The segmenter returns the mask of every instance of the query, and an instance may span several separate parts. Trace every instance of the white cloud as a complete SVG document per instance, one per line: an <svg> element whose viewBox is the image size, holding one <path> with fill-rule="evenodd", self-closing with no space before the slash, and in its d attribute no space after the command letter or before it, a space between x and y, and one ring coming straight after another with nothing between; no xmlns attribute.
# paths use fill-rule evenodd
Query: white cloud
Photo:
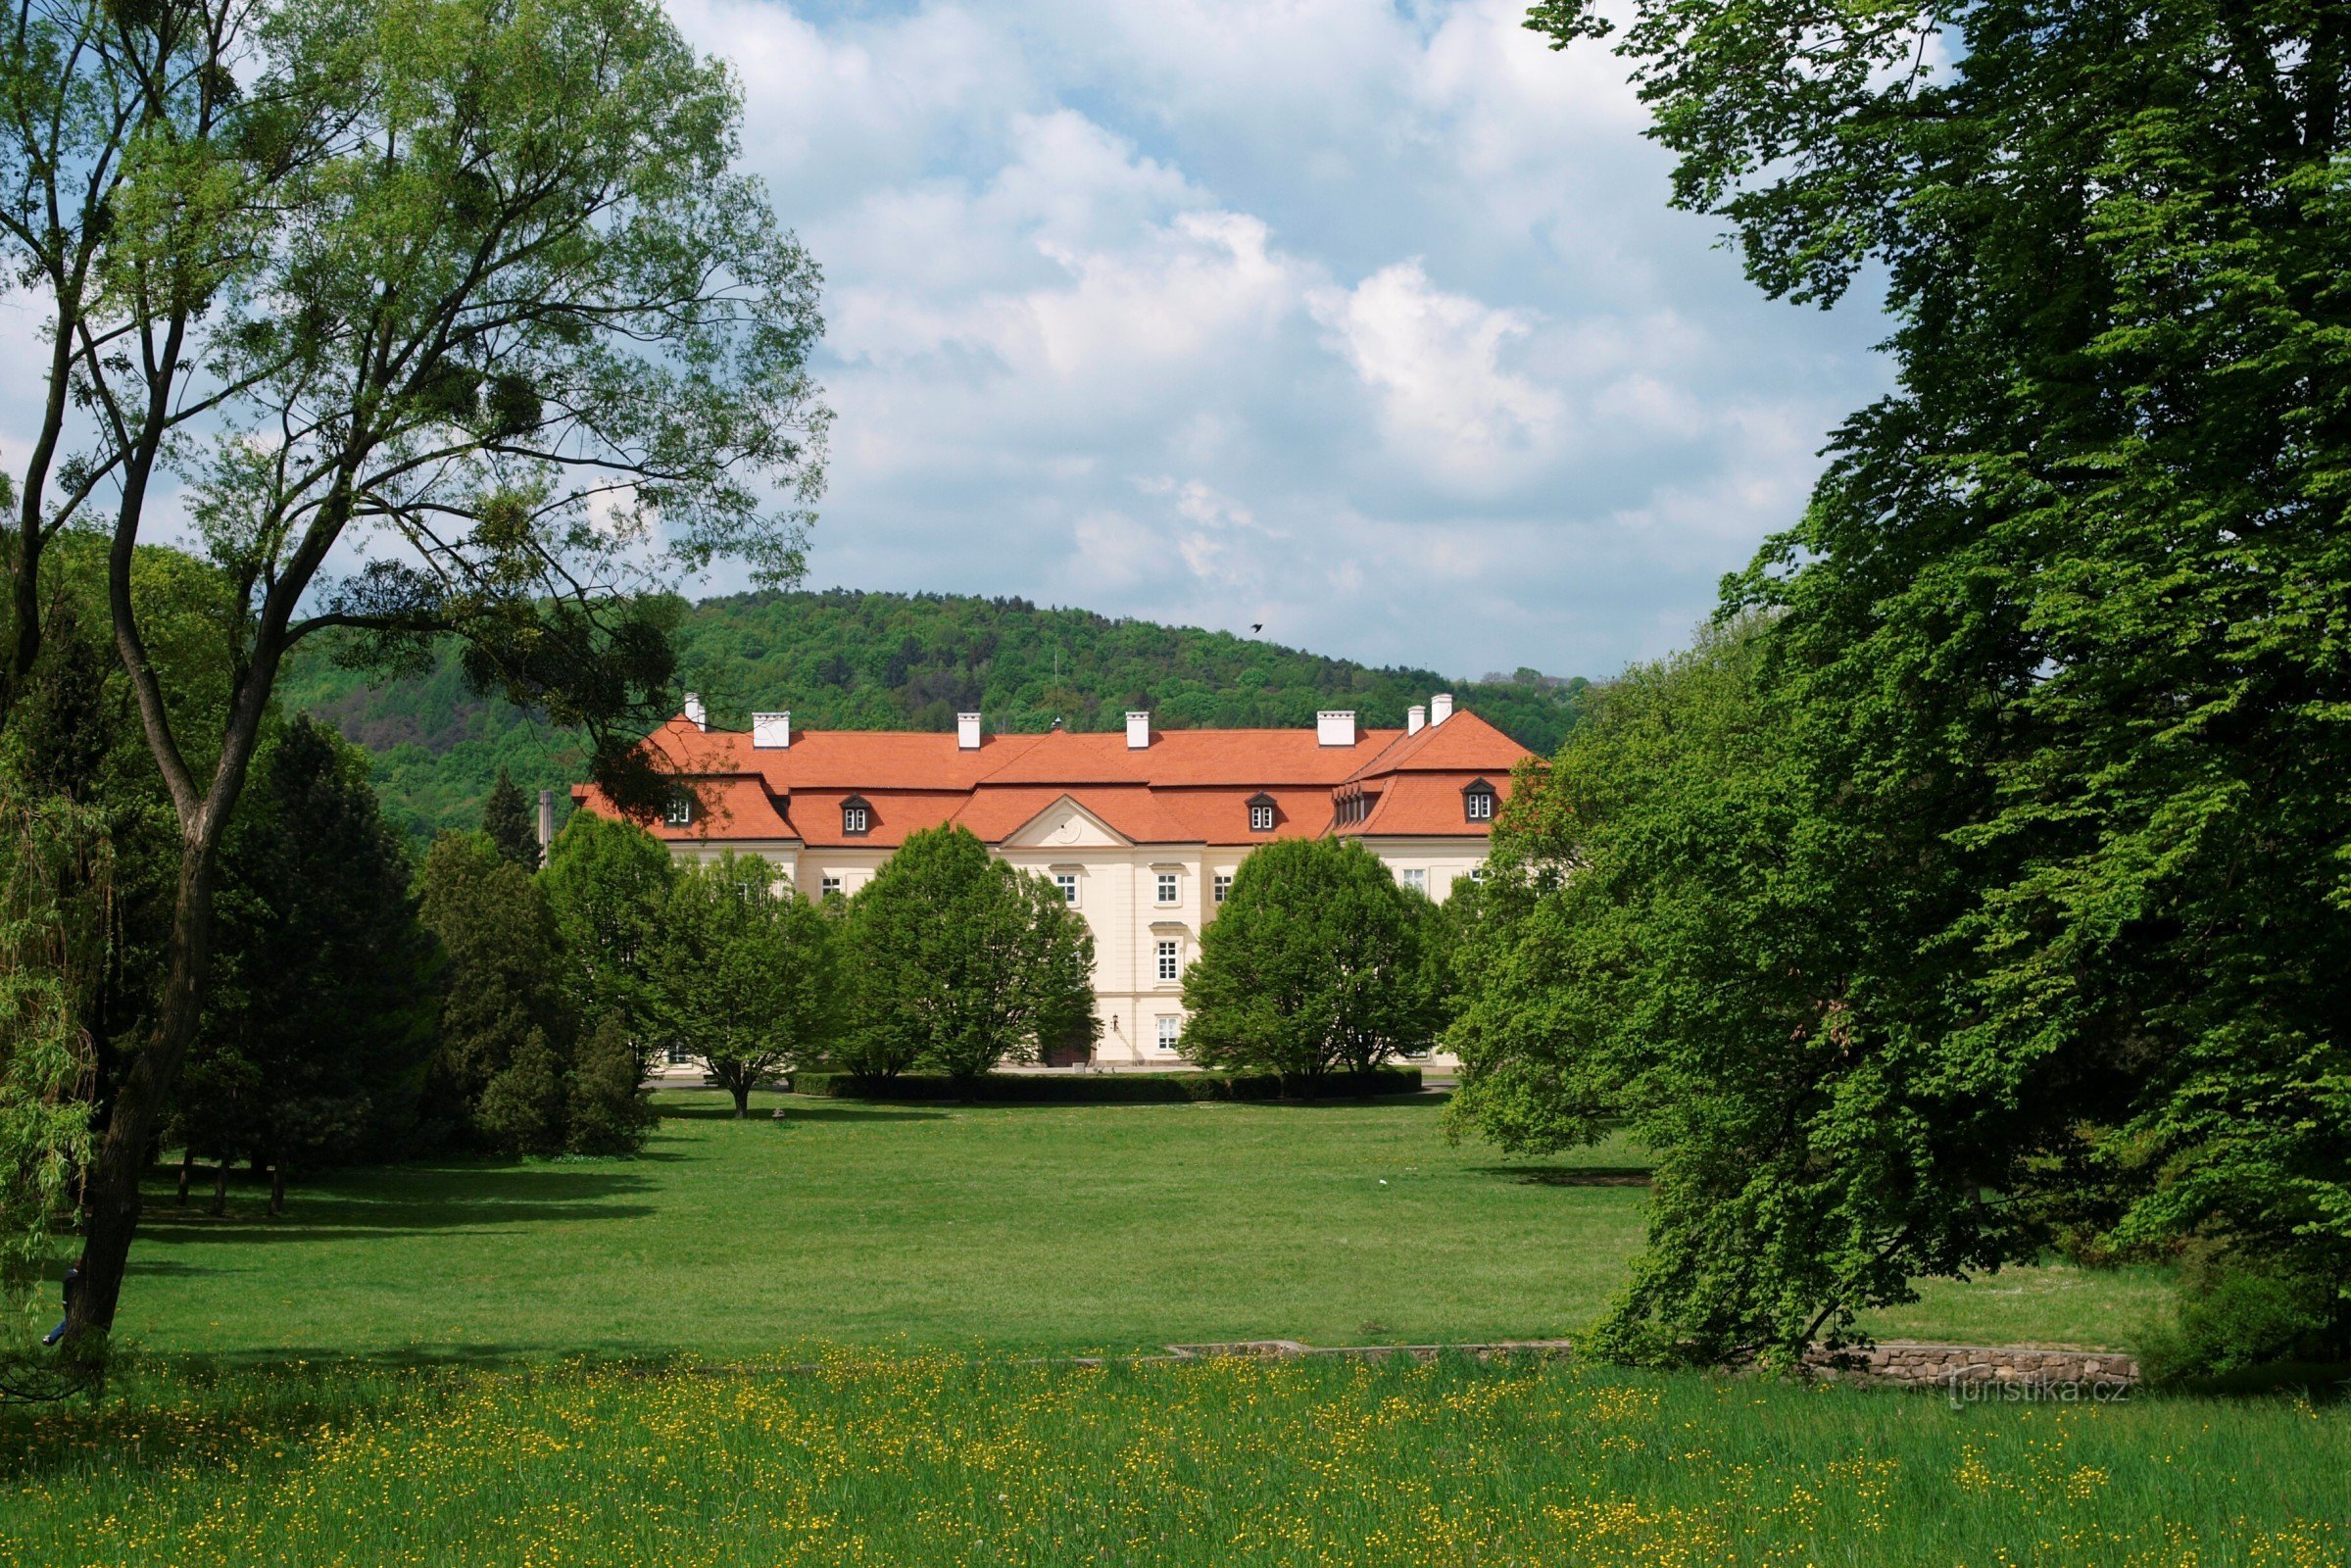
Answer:
<svg viewBox="0 0 2351 1568"><path fill-rule="evenodd" d="M1567 407L1561 394L1503 368L1503 354L1531 330L1526 313L1486 307L1472 298L1436 289L1417 260L1389 266L1347 292L1325 288L1310 296L1309 307L1362 381L1379 395L1384 429L1391 440L1422 452L1443 476L1485 489L1549 455L1563 433Z"/></svg>
<svg viewBox="0 0 2351 1568"><path fill-rule="evenodd" d="M835 5L672 0L690 35L736 58L747 88L746 155L827 270L829 333L822 372L841 416L811 572L817 582L1000 593L1246 629L1322 651L1474 674L1492 666L1600 673L1676 642L1710 607L1715 579L1796 514L1827 427L1883 384L1866 347L1883 329L1866 310L1800 314L1757 299L1708 222L1665 210L1668 167L1615 60L1599 48L1553 53L1521 26L1522 0L1008 0Z"/></svg>

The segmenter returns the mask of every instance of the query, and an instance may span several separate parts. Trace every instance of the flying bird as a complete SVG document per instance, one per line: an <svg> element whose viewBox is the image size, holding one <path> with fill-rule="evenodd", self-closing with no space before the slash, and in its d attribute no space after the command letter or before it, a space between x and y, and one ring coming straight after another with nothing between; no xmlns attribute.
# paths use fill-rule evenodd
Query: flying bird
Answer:
<svg viewBox="0 0 2351 1568"><path fill-rule="evenodd" d="M1252 633L1258 633L1262 631L1262 623L1252 623Z"/></svg>

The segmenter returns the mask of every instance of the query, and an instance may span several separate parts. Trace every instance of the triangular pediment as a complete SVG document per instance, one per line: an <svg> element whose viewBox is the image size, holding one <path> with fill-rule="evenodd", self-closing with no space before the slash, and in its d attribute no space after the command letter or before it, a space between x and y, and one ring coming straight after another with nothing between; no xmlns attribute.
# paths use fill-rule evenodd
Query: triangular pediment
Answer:
<svg viewBox="0 0 2351 1568"><path fill-rule="evenodd" d="M1101 848L1131 847L1132 842L1071 797L1064 794L1002 840L1006 848Z"/></svg>

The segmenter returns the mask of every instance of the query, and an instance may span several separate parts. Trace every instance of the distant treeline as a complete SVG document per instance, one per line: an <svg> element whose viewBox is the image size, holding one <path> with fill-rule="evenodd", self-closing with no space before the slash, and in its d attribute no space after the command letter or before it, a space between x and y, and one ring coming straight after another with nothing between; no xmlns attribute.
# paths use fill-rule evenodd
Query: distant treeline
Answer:
<svg viewBox="0 0 2351 1568"><path fill-rule="evenodd" d="M1150 709L1162 728L1310 725L1318 708L1353 708L1367 726L1400 726L1410 706L1443 689L1539 754L1553 753L1580 713L1587 682L1523 668L1510 677L1463 683L1423 668L1373 667L1221 632L1039 607L1024 599L833 591L764 592L709 599L685 610L678 634L686 682L706 697L715 721L742 726L753 710L790 709L800 728L950 730L956 711L982 710L992 730L1043 731L1057 718L1071 730L1117 730L1128 709ZM573 737L502 701L469 693L451 651L424 676L389 682L337 667L328 649L311 650L280 685L286 707L319 715L370 752L386 814L418 835L473 823L501 766L527 790L567 787L582 771Z"/></svg>

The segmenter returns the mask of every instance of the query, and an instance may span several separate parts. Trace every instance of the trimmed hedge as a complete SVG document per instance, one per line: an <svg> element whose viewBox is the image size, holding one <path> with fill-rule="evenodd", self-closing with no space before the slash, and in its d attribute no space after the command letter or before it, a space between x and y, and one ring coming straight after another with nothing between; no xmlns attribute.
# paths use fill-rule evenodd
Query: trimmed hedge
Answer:
<svg viewBox="0 0 2351 1568"><path fill-rule="evenodd" d="M1057 1073L993 1073L977 1079L958 1080L935 1074L906 1074L887 1079L870 1079L844 1072L800 1071L790 1074L787 1087L796 1094L834 1099L1020 1104L1146 1103L1213 1101L1265 1101L1356 1098L1416 1094L1423 1088L1420 1067L1385 1066L1368 1073L1286 1080L1270 1074L1081 1072Z"/></svg>

